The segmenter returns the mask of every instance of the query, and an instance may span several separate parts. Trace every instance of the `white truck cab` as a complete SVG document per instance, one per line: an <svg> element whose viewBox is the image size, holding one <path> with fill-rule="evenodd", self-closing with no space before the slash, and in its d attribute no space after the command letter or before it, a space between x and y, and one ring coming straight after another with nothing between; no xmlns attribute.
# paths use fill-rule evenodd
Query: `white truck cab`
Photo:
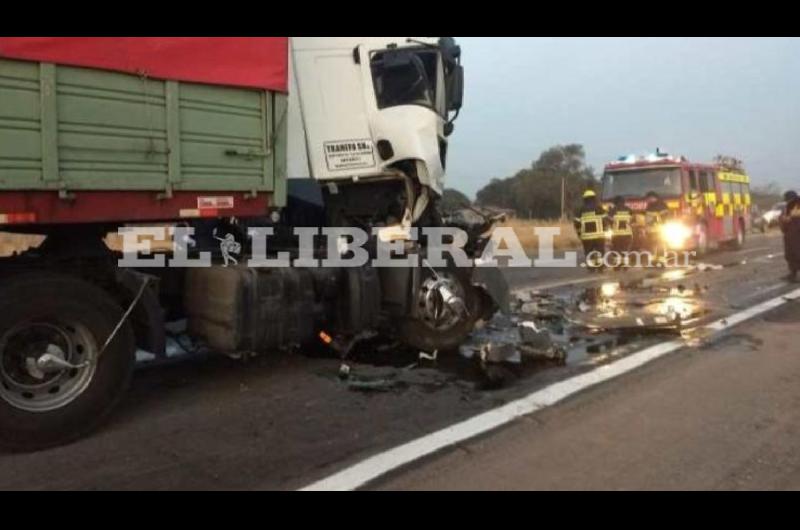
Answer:
<svg viewBox="0 0 800 530"><path fill-rule="evenodd" d="M460 49L451 38L418 37L294 37L290 39L290 68L288 173L290 178L313 178L323 183L346 180L355 181L391 175L400 167L437 195L442 194L447 152L447 138L453 129L452 122L461 106L463 90L463 72L460 62Z"/></svg>

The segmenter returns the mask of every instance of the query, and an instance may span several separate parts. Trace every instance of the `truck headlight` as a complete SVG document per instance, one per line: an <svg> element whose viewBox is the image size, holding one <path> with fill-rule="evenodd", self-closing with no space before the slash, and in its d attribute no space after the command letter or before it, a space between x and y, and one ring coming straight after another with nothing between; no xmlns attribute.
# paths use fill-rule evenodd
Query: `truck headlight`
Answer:
<svg viewBox="0 0 800 530"><path fill-rule="evenodd" d="M678 221L668 221L661 226L661 239L670 249L680 249L684 247L687 241L692 235L692 230L682 222Z"/></svg>

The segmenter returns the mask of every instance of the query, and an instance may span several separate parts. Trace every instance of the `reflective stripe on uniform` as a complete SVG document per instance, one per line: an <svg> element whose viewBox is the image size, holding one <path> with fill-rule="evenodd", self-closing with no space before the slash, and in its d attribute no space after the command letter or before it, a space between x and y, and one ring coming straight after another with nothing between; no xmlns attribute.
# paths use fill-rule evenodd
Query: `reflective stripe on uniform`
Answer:
<svg viewBox="0 0 800 530"><path fill-rule="evenodd" d="M603 216L593 212L587 212L582 214L579 220L580 224L580 240L593 240L605 238L605 234L603 228Z"/></svg>
<svg viewBox="0 0 800 530"><path fill-rule="evenodd" d="M622 212L618 213L615 213L612 218L612 236L632 236L633 232L631 224L632 222L632 215L627 212Z"/></svg>

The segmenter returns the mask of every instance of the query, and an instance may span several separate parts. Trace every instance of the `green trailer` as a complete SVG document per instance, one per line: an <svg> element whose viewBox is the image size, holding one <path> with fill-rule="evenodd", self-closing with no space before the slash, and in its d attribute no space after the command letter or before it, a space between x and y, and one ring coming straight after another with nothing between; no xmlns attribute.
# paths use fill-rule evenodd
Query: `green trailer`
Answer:
<svg viewBox="0 0 800 530"><path fill-rule="evenodd" d="M181 211L193 213L199 197L227 197L224 201L211 202L232 209L224 214L239 215L264 214L266 206L284 206L286 190L287 94L273 91L156 79L141 75L39 62L0 59L0 215L27 215L37 223L108 221L116 216L120 221L181 217ZM108 211L98 206L113 196L114 211ZM71 215L59 215L67 207Z"/></svg>

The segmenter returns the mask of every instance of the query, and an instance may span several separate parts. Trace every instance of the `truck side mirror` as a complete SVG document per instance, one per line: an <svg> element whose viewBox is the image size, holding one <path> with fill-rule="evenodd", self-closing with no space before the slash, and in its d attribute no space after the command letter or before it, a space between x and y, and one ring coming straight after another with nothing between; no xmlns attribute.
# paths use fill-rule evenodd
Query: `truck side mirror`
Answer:
<svg viewBox="0 0 800 530"><path fill-rule="evenodd" d="M443 37L439 39L439 48L441 49L444 61L449 67L449 65L458 63L461 56L461 48L456 43L454 38L450 37Z"/></svg>
<svg viewBox="0 0 800 530"><path fill-rule="evenodd" d="M463 101L463 89L464 85L463 72L463 67L455 64L449 75L447 83L447 111L458 111L462 107Z"/></svg>

